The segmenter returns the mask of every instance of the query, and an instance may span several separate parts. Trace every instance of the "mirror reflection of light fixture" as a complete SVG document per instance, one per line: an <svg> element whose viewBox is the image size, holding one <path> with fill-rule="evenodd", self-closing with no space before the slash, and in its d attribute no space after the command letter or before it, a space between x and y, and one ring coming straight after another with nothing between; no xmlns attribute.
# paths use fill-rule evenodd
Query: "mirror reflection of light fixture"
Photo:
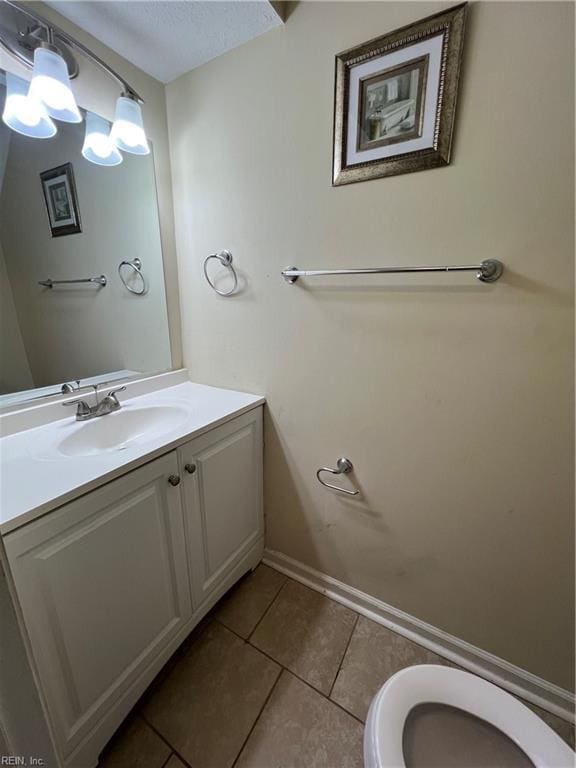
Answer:
<svg viewBox="0 0 576 768"><path fill-rule="evenodd" d="M71 89L67 66L65 61L54 46L44 47L43 45L35 49L34 58L33 76L31 81L29 95L44 104L49 115L53 118L64 122L75 123L81 122L82 118Z"/></svg>
<svg viewBox="0 0 576 768"><path fill-rule="evenodd" d="M103 118L91 112L87 112L86 117L86 130L84 144L82 150L83 157L89 161L96 164L106 166L112 166L120 164L123 160L122 156L110 135L110 127L107 121Z"/></svg>
<svg viewBox="0 0 576 768"><path fill-rule="evenodd" d="M51 138L56 134L57 130L55 125L48 115L43 104L30 96L28 83L10 72L6 72L6 99L2 116L2 121L11 129L23 135L34 138Z"/></svg>
<svg viewBox="0 0 576 768"><path fill-rule="evenodd" d="M88 160L103 165L115 165L123 160L118 150L141 155L149 154L150 150L143 124L141 105L145 102L117 72L80 42L27 6L15 0L0 0L0 44L21 63L34 69L29 90L12 84L13 99L8 104L8 92L2 120L12 129L31 137L47 138L56 134L56 127L50 118L67 122L80 122L82 118L69 82L78 73L78 64L71 49L82 54L116 81L121 87L121 95L116 103L115 121L109 134L106 120L97 125L95 115L90 114L82 155Z"/></svg>
<svg viewBox="0 0 576 768"><path fill-rule="evenodd" d="M150 150L143 127L142 113L139 103L127 92L119 97L116 104L115 118L111 132L111 137L119 149L130 153L142 155L149 154Z"/></svg>

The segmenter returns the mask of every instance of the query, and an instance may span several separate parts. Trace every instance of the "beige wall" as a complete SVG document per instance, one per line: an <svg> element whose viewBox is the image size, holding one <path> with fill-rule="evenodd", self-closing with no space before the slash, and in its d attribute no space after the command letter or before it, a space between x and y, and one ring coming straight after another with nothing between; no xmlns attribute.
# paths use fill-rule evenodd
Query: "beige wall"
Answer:
<svg viewBox="0 0 576 768"><path fill-rule="evenodd" d="M436 3L304 3L294 6L285 26L237 49L172 83L167 90L185 361L195 381L265 393L270 400L266 437L266 501L268 545L565 687L573 685L572 469L573 287L573 6L568 3L477 3L471 8L452 166L338 188L330 187L334 53L446 7ZM280 279L281 268L397 264L474 263L486 257L499 257L507 266L506 276L495 286L479 285L470 275L317 280L290 287ZM241 296L221 300L205 286L201 267L204 256L218 248L230 248L247 284ZM320 488L314 471L343 455L352 458L364 499L351 501Z"/></svg>
<svg viewBox="0 0 576 768"><path fill-rule="evenodd" d="M120 73L145 100L143 114L147 135L153 141L161 236L168 308L172 362L174 367L179 367L182 361L180 328L181 329L175 248L171 174L169 156L164 85L137 68L47 6L40 2L29 2L30 7L73 35ZM80 74L74 82L74 91L79 105L113 120L115 103L119 93L119 85L85 58L80 58ZM9 69L29 79L30 71L18 66L13 58L0 49L0 68Z"/></svg>

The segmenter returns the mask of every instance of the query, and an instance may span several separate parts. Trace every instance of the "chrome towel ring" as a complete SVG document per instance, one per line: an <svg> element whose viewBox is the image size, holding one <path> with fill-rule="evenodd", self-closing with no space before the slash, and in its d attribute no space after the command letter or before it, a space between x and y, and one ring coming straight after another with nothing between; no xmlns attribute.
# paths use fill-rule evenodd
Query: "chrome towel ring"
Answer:
<svg viewBox="0 0 576 768"><path fill-rule="evenodd" d="M204 261L203 268L206 280L212 289L221 296L230 296L236 292L238 285L238 280L236 271L232 264L233 257L230 251L226 250L223 250L217 253L209 255ZM217 259L223 266L228 268L232 274L233 282L232 288L226 291L218 289L208 275L208 262L212 259Z"/></svg>
<svg viewBox="0 0 576 768"><path fill-rule="evenodd" d="M324 467L317 470L317 478L322 485L331 489L350 495L359 495L359 489L350 490L328 483L322 480L321 475L322 472L328 472L335 475L350 473L353 469L353 464L349 459L342 457L337 460L337 468L335 469Z"/></svg>
<svg viewBox="0 0 576 768"><path fill-rule="evenodd" d="M128 291L136 295L142 295L146 293L148 289L142 270L142 261L137 257L132 260L125 260L121 261L118 267L118 274L123 284ZM139 290L130 286L126 281L121 270L125 266L129 267L141 278L141 289Z"/></svg>

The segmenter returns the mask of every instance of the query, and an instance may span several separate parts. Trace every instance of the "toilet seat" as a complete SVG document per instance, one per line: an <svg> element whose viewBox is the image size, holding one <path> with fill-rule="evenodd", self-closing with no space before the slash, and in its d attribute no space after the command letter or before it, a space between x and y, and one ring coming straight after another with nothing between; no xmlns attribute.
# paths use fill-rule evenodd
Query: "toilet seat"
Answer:
<svg viewBox="0 0 576 768"><path fill-rule="evenodd" d="M371 703L364 735L364 768L405 768L403 749L403 735L404 725L410 711L419 704L436 703L455 707L476 716L494 726L521 748L536 768L574 768L575 754L564 741L533 712L510 694L477 676L466 672L438 665L420 665L406 668L393 675L382 687Z"/></svg>

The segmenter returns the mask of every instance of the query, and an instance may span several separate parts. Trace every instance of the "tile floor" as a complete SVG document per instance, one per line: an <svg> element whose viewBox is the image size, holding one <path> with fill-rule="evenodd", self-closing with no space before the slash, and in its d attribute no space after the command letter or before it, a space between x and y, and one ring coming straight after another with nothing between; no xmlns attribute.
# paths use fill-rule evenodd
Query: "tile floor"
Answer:
<svg viewBox="0 0 576 768"><path fill-rule="evenodd" d="M334 768L362 768L363 727L370 700L384 681L398 670L413 664L450 662L261 564L222 600L163 670L101 756L99 768ZM564 739L574 742L572 726L550 714L536 710Z"/></svg>

